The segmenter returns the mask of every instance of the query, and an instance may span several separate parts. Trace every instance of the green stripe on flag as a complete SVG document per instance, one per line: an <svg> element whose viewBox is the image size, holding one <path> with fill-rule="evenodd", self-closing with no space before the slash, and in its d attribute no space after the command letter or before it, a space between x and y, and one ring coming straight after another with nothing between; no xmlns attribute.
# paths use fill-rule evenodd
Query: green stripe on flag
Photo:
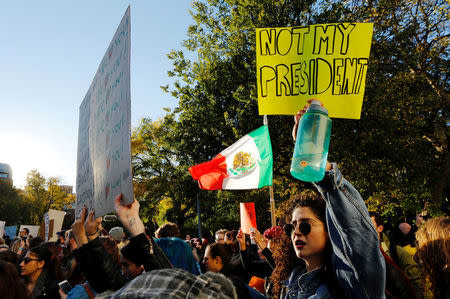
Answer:
<svg viewBox="0 0 450 299"><path fill-rule="evenodd" d="M261 160L259 163L260 169L259 185L258 188L262 188L263 186L272 185L273 167L273 158L270 137L268 127L269 126L265 125L248 134L251 138L252 137L258 149Z"/></svg>

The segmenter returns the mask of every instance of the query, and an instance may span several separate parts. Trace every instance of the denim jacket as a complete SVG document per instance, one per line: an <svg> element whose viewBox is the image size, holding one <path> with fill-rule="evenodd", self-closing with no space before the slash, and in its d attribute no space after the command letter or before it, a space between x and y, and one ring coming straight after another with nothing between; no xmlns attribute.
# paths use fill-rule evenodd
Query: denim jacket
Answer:
<svg viewBox="0 0 450 299"><path fill-rule="evenodd" d="M342 175L336 164L332 163L332 170L327 171L323 180L314 184L326 202L326 219L329 235L333 250L333 254L331 258L333 269L336 274L337 279L347 298L385 298L385 266L383 257L379 249L378 235L373 226L364 202L358 192ZM291 276L285 284L288 290L283 298L333 298L325 282L321 278L320 272L323 267L305 274L305 267L299 266L292 271Z"/></svg>

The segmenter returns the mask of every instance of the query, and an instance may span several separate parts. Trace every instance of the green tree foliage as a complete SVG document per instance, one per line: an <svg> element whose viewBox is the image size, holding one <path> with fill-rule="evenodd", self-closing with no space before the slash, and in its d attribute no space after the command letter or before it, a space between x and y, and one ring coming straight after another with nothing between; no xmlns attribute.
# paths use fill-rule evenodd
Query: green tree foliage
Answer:
<svg viewBox="0 0 450 299"><path fill-rule="evenodd" d="M32 224L39 224L43 219L44 214L50 209L63 210L70 210L75 201L75 195L65 193L60 186L60 179L55 177L46 178L36 170L33 170L28 173L26 181L27 181L25 188L25 200L27 201L28 205L32 207L31 218Z"/></svg>
<svg viewBox="0 0 450 299"><path fill-rule="evenodd" d="M155 123L144 121L150 133L145 133L142 126L135 131L136 139L146 146L132 159L142 193L157 199L145 205L151 214L162 197L170 198L173 202L166 219L193 218L196 189L187 173L188 167L211 159L226 147L262 124L262 117L258 116L256 93L255 27L282 27L339 22L374 22L374 33L361 120L334 119L330 159L338 162L344 173L367 201L369 208L395 220L401 217L411 219L414 214L424 208L437 213L448 213L448 180L450 168L448 147L449 123L448 2L444 0L424 1L398 0L352 1L239 0L210 0L206 2L194 1L192 15L195 23L189 27L187 39L183 43L185 49L198 55L197 62L186 59L184 51L172 51L168 56L173 62L173 69L168 73L179 80L172 86L162 87L180 101L178 107L163 119ZM256 201L258 222L268 226L268 190L221 192L200 191L204 224L211 230L225 226L229 228L238 226L238 201ZM284 201L294 192L309 186L293 179L288 172L293 148L291 136L292 116L270 116L269 121L274 157L274 186L276 202ZM194 226L195 221L188 221L190 228Z"/></svg>
<svg viewBox="0 0 450 299"><path fill-rule="evenodd" d="M132 135L132 151L135 195L140 201L142 207L141 210L145 220L150 220L153 216L157 216L160 211L159 206L164 205L164 211L165 217L159 217L159 220L163 220L175 222L181 227L187 219L195 217L195 210L191 207L195 207L196 195L196 189L187 172L187 164L179 162L184 158L177 147L179 138L179 125L174 119L174 115L169 113L164 119L158 122L152 122L148 119L143 119L139 127L135 129Z"/></svg>
<svg viewBox="0 0 450 299"><path fill-rule="evenodd" d="M22 192L14 187L10 184L4 181L0 181L0 220L5 221L7 226L12 225L28 224L32 223L31 218L32 206L28 204L24 197Z"/></svg>

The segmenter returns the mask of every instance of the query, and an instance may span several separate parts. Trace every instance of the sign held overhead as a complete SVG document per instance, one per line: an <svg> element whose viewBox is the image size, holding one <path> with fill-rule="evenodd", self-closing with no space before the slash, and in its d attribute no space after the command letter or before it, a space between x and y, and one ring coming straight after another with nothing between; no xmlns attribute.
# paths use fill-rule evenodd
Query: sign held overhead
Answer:
<svg viewBox="0 0 450 299"><path fill-rule="evenodd" d="M329 111L331 117L359 119L363 100L371 41L373 24L351 23L338 23L284 28L260 28L256 30L256 49L258 102L260 115L273 114L294 114L305 105L308 99L316 98L323 102Z"/></svg>
<svg viewBox="0 0 450 299"><path fill-rule="evenodd" d="M130 8L128 7L99 66L95 76L80 106L77 156L76 205L77 216L84 204L90 209L95 208L96 217L102 216L114 210L114 197L122 192L124 201L127 205L133 201L131 162L131 146L130 142L131 130L130 70Z"/></svg>

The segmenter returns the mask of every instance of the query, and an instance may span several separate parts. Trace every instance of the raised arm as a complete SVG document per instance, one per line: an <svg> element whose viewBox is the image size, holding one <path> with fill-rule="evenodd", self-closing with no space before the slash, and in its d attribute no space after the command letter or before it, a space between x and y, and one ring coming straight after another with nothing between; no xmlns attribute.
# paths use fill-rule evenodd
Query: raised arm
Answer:
<svg viewBox="0 0 450 299"><path fill-rule="evenodd" d="M373 226L365 204L359 193L343 176L335 163L331 164L327 160L325 178L320 182L314 183L316 187L326 202L326 218L328 230L333 249L332 263L339 282L349 298L385 298L385 263L379 248L378 236ZM295 140L300 117L305 113L308 104L294 116L293 140ZM313 99L307 101L309 105Z"/></svg>
<svg viewBox="0 0 450 299"><path fill-rule="evenodd" d="M129 231L132 237L130 240L129 246L133 246L138 254L137 257L143 265L145 270L148 271L172 267L168 258L155 242L152 237L147 238L145 234L145 227L139 215L139 210L140 206L138 201L134 200L130 205L122 205L122 194L120 194L114 199L115 203L115 208L119 219L127 230Z"/></svg>
<svg viewBox="0 0 450 299"><path fill-rule="evenodd" d="M353 298L384 298L385 282L385 264L379 248L378 236L372 224L365 204L357 190L342 176L337 164L333 163L330 170L326 171L325 178L320 182L314 184L326 202L327 210L327 226L334 253L333 264L339 281L349 296Z"/></svg>
<svg viewBox="0 0 450 299"><path fill-rule="evenodd" d="M88 217L86 217L87 210L85 206L72 226L72 231L79 247L73 253L81 271L95 291L99 293L108 290L116 290L123 286L126 282L125 278L121 274L120 270L114 263L99 239L99 226L101 222L101 218L94 219L94 211L90 212Z"/></svg>

